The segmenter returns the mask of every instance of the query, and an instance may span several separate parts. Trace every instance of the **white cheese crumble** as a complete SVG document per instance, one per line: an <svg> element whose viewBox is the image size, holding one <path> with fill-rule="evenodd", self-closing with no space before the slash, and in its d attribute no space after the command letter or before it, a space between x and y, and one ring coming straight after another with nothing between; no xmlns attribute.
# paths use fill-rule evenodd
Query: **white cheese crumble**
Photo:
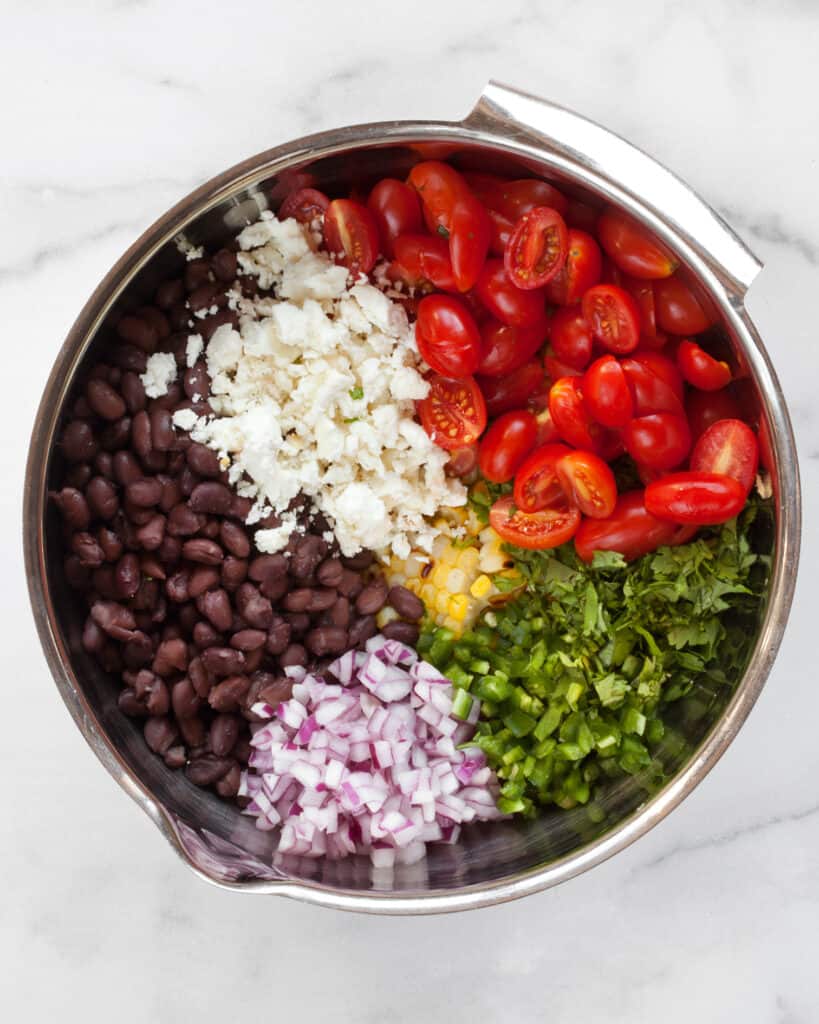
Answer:
<svg viewBox="0 0 819 1024"><path fill-rule="evenodd" d="M145 372L140 377L148 398L156 398L166 394L171 384L175 381L177 374L177 365L173 353L157 352L148 358Z"/></svg>
<svg viewBox="0 0 819 1024"><path fill-rule="evenodd" d="M198 334L192 334L187 337L186 352L186 364L188 368L192 368L198 360L202 353L204 348L204 342L202 336Z"/></svg>
<svg viewBox="0 0 819 1024"><path fill-rule="evenodd" d="M438 532L427 520L439 507L464 505L467 496L463 485L443 472L448 457L414 420L415 401L426 396L429 387L417 369L422 365L405 310L363 279L348 288L348 271L312 248L308 230L292 219L280 221L268 212L240 234L239 267L276 294L253 301L237 297L239 330L226 323L216 330L203 352L211 381L212 417L199 417L191 427L187 409L174 421L219 454L238 493L256 500L248 522L258 521L272 511L282 514L296 495L303 492L332 523L343 554L351 555L365 547L407 558L412 547L430 551ZM269 553L283 548L296 525L295 515L284 513L279 527L256 531L257 547ZM190 338L187 355L200 352Z"/></svg>

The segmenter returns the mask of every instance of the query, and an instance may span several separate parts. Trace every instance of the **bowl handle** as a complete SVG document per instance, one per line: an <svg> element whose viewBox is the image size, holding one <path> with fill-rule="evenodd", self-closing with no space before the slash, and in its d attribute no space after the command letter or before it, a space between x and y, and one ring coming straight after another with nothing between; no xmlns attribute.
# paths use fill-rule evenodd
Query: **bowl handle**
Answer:
<svg viewBox="0 0 819 1024"><path fill-rule="evenodd" d="M491 80L473 109L462 123L463 127L549 150L558 166L564 164L568 172L577 175L578 162L586 173L588 184L602 188L611 198L623 202L627 208L639 208L647 224L662 238L664 224L672 225L675 233L710 269L734 298L740 301L763 265L720 216L683 182L657 161L609 130L563 107Z"/></svg>

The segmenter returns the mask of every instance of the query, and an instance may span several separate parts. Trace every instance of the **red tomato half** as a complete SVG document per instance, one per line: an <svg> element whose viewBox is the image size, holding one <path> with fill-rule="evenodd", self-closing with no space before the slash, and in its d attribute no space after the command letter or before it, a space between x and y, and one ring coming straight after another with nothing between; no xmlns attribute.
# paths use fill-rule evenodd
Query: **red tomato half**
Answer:
<svg viewBox="0 0 819 1024"><path fill-rule="evenodd" d="M458 199L469 190L464 179L454 168L445 163L433 160L421 162L413 167L408 176L408 184L417 191L422 203L424 217L430 232L437 233L442 229L445 238L449 235L453 210Z"/></svg>
<svg viewBox="0 0 819 1024"><path fill-rule="evenodd" d="M686 413L694 442L698 439L712 423L722 419L742 419L742 409L731 389L718 391L709 393L693 390L689 392L686 402Z"/></svg>
<svg viewBox="0 0 819 1024"><path fill-rule="evenodd" d="M584 400L590 414L599 423L613 429L625 427L634 415L634 403L626 375L620 362L610 354L597 359L586 371L583 388Z"/></svg>
<svg viewBox="0 0 819 1024"><path fill-rule="evenodd" d="M647 339L653 339L657 338L656 314L653 281L640 279L623 274L621 278L621 286L635 299L640 311L641 337L641 345ZM662 347L661 343L651 347Z"/></svg>
<svg viewBox="0 0 819 1024"><path fill-rule="evenodd" d="M329 198L322 192L313 188L303 188L290 193L282 202L277 215L280 220L294 218L301 223L310 223L318 218L322 218L330 202Z"/></svg>
<svg viewBox="0 0 819 1024"><path fill-rule="evenodd" d="M420 355L434 371L447 377L460 378L472 375L479 365L481 352L481 336L473 317L464 304L452 296L436 294L423 297L418 307L416 326L416 338Z"/></svg>
<svg viewBox="0 0 819 1024"><path fill-rule="evenodd" d="M671 254L649 231L630 216L610 206L600 216L597 223L598 237L603 248L612 261L625 273L637 278L656 279L669 277L678 265Z"/></svg>
<svg viewBox="0 0 819 1024"><path fill-rule="evenodd" d="M418 405L422 425L431 438L439 447L452 451L472 444L477 441L485 428L487 419L485 403L479 387L473 378L469 377L457 380L434 375L429 378L430 392Z"/></svg>
<svg viewBox="0 0 819 1024"><path fill-rule="evenodd" d="M502 181L497 210L514 223L537 206L553 208L563 217L568 208L568 200L558 189L546 182L535 179L520 179L511 181Z"/></svg>
<svg viewBox="0 0 819 1024"><path fill-rule="evenodd" d="M496 483L502 483L511 479L524 459L534 446L537 438L538 427L534 414L526 410L515 410L502 415L491 424L481 440L479 450L479 465L481 472L486 479Z"/></svg>
<svg viewBox="0 0 819 1024"><path fill-rule="evenodd" d="M513 491L513 496L516 506L526 512L533 512L565 500L565 496L557 476L556 467L558 461L571 452L566 445L559 443L547 443L537 448L529 454L517 469Z"/></svg>
<svg viewBox="0 0 819 1024"><path fill-rule="evenodd" d="M446 475L463 478L469 476L478 469L478 444L474 443L463 447L453 449L444 468Z"/></svg>
<svg viewBox="0 0 819 1024"><path fill-rule="evenodd" d="M531 359L543 344L548 333L548 325L544 317L543 322L530 327L513 327L494 319L487 320L481 326L482 348L481 362L478 368L478 374L489 376L501 376L517 369Z"/></svg>
<svg viewBox="0 0 819 1024"><path fill-rule="evenodd" d="M630 561L656 550L660 546L684 543L692 537L696 528L679 526L666 520L658 519L646 510L644 503L644 491L638 490L619 495L612 516L605 519L585 519L575 537L575 548L579 557L585 562L591 563L595 551L617 551Z"/></svg>
<svg viewBox="0 0 819 1024"><path fill-rule="evenodd" d="M569 501L579 509L583 515L598 519L606 518L611 515L615 507L617 491L614 475L608 465L598 456L590 452L577 450L567 454L557 461L556 468L557 476L561 486Z"/></svg>
<svg viewBox="0 0 819 1024"><path fill-rule="evenodd" d="M593 287L586 292L582 299L582 312L590 327L593 335L606 349L617 354L627 353L636 348L640 337L640 311L635 300L622 288L612 284L601 284Z"/></svg>
<svg viewBox="0 0 819 1024"><path fill-rule="evenodd" d="M577 306L568 306L555 310L550 323L550 341L556 358L577 370L583 370L590 360L593 346L593 338L587 321Z"/></svg>
<svg viewBox="0 0 819 1024"><path fill-rule="evenodd" d="M559 435L555 427L552 419L550 410L547 407L535 412L537 428L536 446L557 442L559 441Z"/></svg>
<svg viewBox="0 0 819 1024"><path fill-rule="evenodd" d="M712 324L712 320L701 302L690 288L675 275L655 284L654 293L657 323L662 330L674 335L692 335L702 333Z"/></svg>
<svg viewBox="0 0 819 1024"><path fill-rule="evenodd" d="M683 378L691 385L704 391L717 391L729 384L732 377L731 370L726 362L716 360L695 343L689 340L682 340L677 349L677 362Z"/></svg>
<svg viewBox="0 0 819 1024"><path fill-rule="evenodd" d="M552 208L539 206L524 214L516 224L504 254L504 266L511 281L520 289L529 290L541 288L554 278L565 265L568 245L568 233L565 223L559 213Z"/></svg>
<svg viewBox="0 0 819 1024"><path fill-rule="evenodd" d="M694 446L689 464L692 471L725 475L738 481L748 496L756 476L759 459L759 444L755 434L747 424L737 419L722 419L712 424L702 435Z"/></svg>
<svg viewBox="0 0 819 1024"><path fill-rule="evenodd" d="M642 416L660 412L670 412L682 414L684 390L682 378L675 364L660 353L641 352L621 361L621 365L633 397L635 415Z"/></svg>
<svg viewBox="0 0 819 1024"><path fill-rule="evenodd" d="M353 200L337 199L329 203L324 215L324 237L327 250L340 263L349 269L352 274L369 273L376 261L379 251L379 239L377 226L374 216L366 206Z"/></svg>
<svg viewBox="0 0 819 1024"><path fill-rule="evenodd" d="M688 471L669 474L648 485L645 492L645 508L653 515L681 524L708 525L723 523L737 515L745 504L747 493L738 481L730 477L714 473Z"/></svg>
<svg viewBox="0 0 819 1024"><path fill-rule="evenodd" d="M496 501L490 510L490 524L503 540L515 546L530 549L549 549L559 546L572 538L578 529L581 517L579 510L564 503L550 508L545 508L534 513L527 513L515 507L512 497L507 496Z"/></svg>
<svg viewBox="0 0 819 1024"><path fill-rule="evenodd" d="M480 377L479 382L489 415L494 417L511 410L525 406L530 398L545 386L545 376L543 367L538 360L532 360L502 377Z"/></svg>
<svg viewBox="0 0 819 1024"><path fill-rule="evenodd" d="M385 254L391 258L394 254L394 242L400 235L415 234L422 232L423 223L420 203L416 191L397 179L385 178L378 182L371 191L367 204L376 221Z"/></svg>
<svg viewBox="0 0 819 1024"><path fill-rule="evenodd" d="M579 302L585 292L600 281L601 269L601 254L599 246L593 237L584 231L572 228L568 232L568 237L566 261L564 265L546 286L546 296L549 301L558 305L566 306Z"/></svg>
<svg viewBox="0 0 819 1024"><path fill-rule="evenodd" d="M486 260L492 231L490 219L483 205L470 192L466 192L457 199L452 211L450 225L449 249L456 285L459 291L464 292L472 288L475 284Z"/></svg>
<svg viewBox="0 0 819 1024"><path fill-rule="evenodd" d="M502 261L491 259L486 261L475 288L478 297L485 307L499 320L512 326L525 327L534 325L543 319L545 306L543 290L522 290L515 285L507 274Z"/></svg>
<svg viewBox="0 0 819 1024"><path fill-rule="evenodd" d="M584 403L582 378L573 376L559 379L552 385L549 395L549 407L555 427L562 439L574 447L593 450L597 449L602 433L601 428L592 419Z"/></svg>
<svg viewBox="0 0 819 1024"><path fill-rule="evenodd" d="M543 361L547 374L551 381L555 381L563 377L579 376L583 376L583 370L578 369L559 359L558 359L551 346L548 345L543 355Z"/></svg>
<svg viewBox="0 0 819 1024"><path fill-rule="evenodd" d="M684 416L672 413L662 412L633 419L623 431L623 441L630 456L638 463L655 470L669 470L680 465L690 450L691 441L689 428Z"/></svg>
<svg viewBox="0 0 819 1024"><path fill-rule="evenodd" d="M405 270L407 279L419 287L433 286L444 291L456 291L455 280L449 253L449 244L443 237L420 234L409 234L400 236L394 240L393 246L398 264Z"/></svg>

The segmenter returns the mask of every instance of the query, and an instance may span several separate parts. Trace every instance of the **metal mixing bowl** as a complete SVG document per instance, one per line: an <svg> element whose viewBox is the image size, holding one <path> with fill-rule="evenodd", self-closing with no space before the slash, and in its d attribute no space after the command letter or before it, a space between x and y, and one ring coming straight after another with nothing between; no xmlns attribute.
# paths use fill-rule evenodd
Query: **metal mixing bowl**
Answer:
<svg viewBox="0 0 819 1024"><path fill-rule="evenodd" d="M799 551L800 491L794 443L784 399L764 348L744 307L744 294L761 265L717 214L669 171L612 133L560 107L493 83L462 122L394 122L351 127L308 137L260 154L208 182L159 219L120 259L87 302L58 355L35 421L25 485L24 540L30 596L45 655L63 699L92 749L117 781L147 813L187 865L203 877L225 888L290 896L326 906L383 913L424 913L476 907L516 898L568 879L623 849L667 815L711 769L736 734L761 691L780 643L793 593ZM170 771L145 746L140 728L116 709L116 686L82 650L79 640L83 612L61 578L60 530L45 495L60 469L55 439L84 367L110 342L110 319L146 302L158 282L183 263L175 241L220 244L299 184L313 184L335 195L386 174L403 178L414 161L447 156L464 166L523 176L542 176L577 197L596 203L616 202L651 228L677 254L686 273L711 303L737 359L755 385L760 414L773 442L772 476L776 510L770 587L747 670L733 693L698 687L694 701L683 702L671 732L684 741L664 753L672 780L653 795L640 777L612 787L594 821L583 807L543 814L536 820L466 828L458 845L432 847L424 863L379 876L362 857L339 862L297 860L272 868L273 835L260 832L233 807L188 783L183 773Z"/></svg>

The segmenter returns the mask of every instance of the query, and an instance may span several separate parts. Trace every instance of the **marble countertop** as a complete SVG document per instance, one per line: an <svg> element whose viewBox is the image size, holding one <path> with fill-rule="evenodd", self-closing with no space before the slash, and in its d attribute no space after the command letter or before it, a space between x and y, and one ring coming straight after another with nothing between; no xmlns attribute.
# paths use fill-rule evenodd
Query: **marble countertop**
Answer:
<svg viewBox="0 0 819 1024"><path fill-rule="evenodd" d="M277 4L238 0L228 5L116 0L5 6L0 44L0 136L4 140L0 197L0 294L10 389L1 407L0 616L5 654L0 740L4 811L0 833L0 1000L10 1020L156 1022L270 1018L384 1024L436 1021L726 1022L808 1024L819 1019L819 745L814 613L819 602L817 503L819 496L819 347L812 304L819 282L818 5L810 0L629 0L564 4L518 0L490 6L457 0L373 9L366 3ZM115 258L161 212L207 177L256 151L311 131L352 122L411 117L458 117L467 111L490 76L560 102L610 126L672 167L721 211L766 263L747 300L776 365L793 415L801 457L806 519L801 579L785 642L764 693L741 734L705 783L657 829L616 858L558 889L502 907L438 919L376 919L217 891L188 873L96 761L59 700L41 655L28 608L18 536L25 450L36 403L57 348L84 300Z"/></svg>

